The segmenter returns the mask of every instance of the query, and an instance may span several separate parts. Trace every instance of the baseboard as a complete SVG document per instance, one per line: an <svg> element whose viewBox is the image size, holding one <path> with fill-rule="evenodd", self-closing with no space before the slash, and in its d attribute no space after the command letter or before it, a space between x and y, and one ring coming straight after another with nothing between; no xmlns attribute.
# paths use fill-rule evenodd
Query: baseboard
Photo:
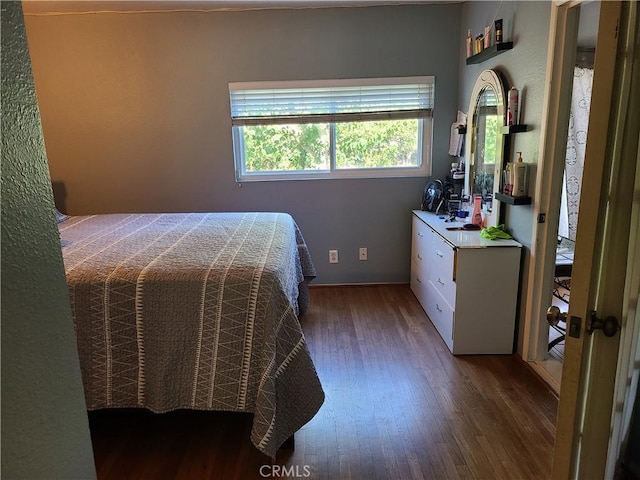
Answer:
<svg viewBox="0 0 640 480"><path fill-rule="evenodd" d="M554 395L558 400L560 391L559 387L552 378L544 374L544 370L540 368L533 362L528 362L523 359L519 354L515 353L514 355L518 360L522 364L526 367L539 382L546 387L548 391Z"/></svg>

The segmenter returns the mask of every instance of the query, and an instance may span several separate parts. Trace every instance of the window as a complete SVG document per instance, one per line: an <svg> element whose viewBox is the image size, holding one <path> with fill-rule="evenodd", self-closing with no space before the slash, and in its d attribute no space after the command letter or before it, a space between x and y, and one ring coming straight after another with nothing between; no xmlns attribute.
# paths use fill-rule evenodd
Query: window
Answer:
<svg viewBox="0 0 640 480"><path fill-rule="evenodd" d="M237 181L330 178L354 178L397 176L428 176L431 171L431 146L432 114L434 99L434 76L417 77L281 82L230 83L229 87L236 177Z"/></svg>

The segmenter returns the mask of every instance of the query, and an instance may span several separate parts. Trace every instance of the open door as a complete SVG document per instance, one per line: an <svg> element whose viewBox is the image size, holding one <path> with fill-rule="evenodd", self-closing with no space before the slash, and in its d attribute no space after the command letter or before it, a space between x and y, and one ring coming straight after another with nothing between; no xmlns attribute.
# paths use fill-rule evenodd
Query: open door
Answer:
<svg viewBox="0 0 640 480"><path fill-rule="evenodd" d="M555 331L551 331L546 312L552 302L560 306L566 311L569 306L567 286L556 280L568 283L566 277L573 277L573 255L575 251L575 235L571 236L570 260L567 266L558 261L560 256L565 257L565 248L559 244L561 200L564 192L564 179L570 154L568 138L576 135L575 142L580 144L580 161L584 166L585 158L584 138L591 129L591 121L595 119L597 131L591 133L606 135L607 115L597 111L592 115L588 114L580 132L574 131L569 135L570 125L577 126L571 119L576 67L579 55L577 47L588 47L594 52L601 50L599 65L595 65L595 54L591 58L591 79L597 67L600 77L613 78L616 46L615 32L598 36L601 14L611 16L610 9L603 13L600 7L604 1L575 1L562 3L558 1L552 4L546 79L547 89L543 110L544 120L541 125L541 155L538 163L535 194L533 236L535 240L531 248L531 267L529 271L525 309L524 338L522 355L532 368L556 393L560 394L566 330L565 322L560 323ZM559 302L552 296L559 284L566 288L559 292L565 302ZM578 185L576 190L585 195L592 197L594 192L587 190L585 185ZM592 81L584 100L590 104L593 99ZM562 348L562 352L551 351L558 340ZM605 38L609 40L608 45L601 44ZM603 25L603 29L609 29L609 25ZM603 89L600 85L598 95Z"/></svg>
<svg viewBox="0 0 640 480"><path fill-rule="evenodd" d="M570 116L564 161L562 171L551 178L549 183L556 183L555 188L561 191L559 204L555 207L559 210L555 264L551 277L553 286L548 303L558 307L564 312L568 311L570 300L572 270L577 226L577 217L582 189L582 170L584 165L586 138L589 127L589 115L592 91L595 54L601 1L583 2L572 8L579 9L579 23L577 35L577 46L572 72L572 88L570 92ZM547 330L540 328L537 345L537 350L534 354L537 365L546 370L555 383L553 387L559 393L562 374L562 363L564 355L564 340L566 336L566 322L550 323ZM547 223L551 223L554 217L548 216Z"/></svg>
<svg viewBox="0 0 640 480"><path fill-rule="evenodd" d="M637 2L603 1L601 5L589 123L582 187L571 289L571 301L566 319L567 329L554 453L553 478L605 478L613 411L613 404L620 339L633 320L628 314L628 304L639 295L625 287L637 273L628 268L628 261L637 245L637 234L630 227L636 174L639 125L637 107L640 80L637 49L638 25ZM552 55L544 138L544 157L563 156L567 128L556 128L567 124L566 97L570 75L565 70L572 67L579 6L574 2L553 6L551 35ZM552 243L535 246L540 253L555 246L555 234L539 227L538 241ZM542 208L553 193L540 191L538 208ZM533 281L541 282L542 275Z"/></svg>

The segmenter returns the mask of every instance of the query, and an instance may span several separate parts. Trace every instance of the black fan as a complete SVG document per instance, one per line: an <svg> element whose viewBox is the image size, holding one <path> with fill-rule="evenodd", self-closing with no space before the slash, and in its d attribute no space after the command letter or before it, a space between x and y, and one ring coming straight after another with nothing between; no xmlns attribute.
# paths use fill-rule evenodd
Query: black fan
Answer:
<svg viewBox="0 0 640 480"><path fill-rule="evenodd" d="M422 210L433 212L437 212L441 206L444 200L444 187L442 181L436 180L427 184L424 190L423 196L422 207L421 205Z"/></svg>

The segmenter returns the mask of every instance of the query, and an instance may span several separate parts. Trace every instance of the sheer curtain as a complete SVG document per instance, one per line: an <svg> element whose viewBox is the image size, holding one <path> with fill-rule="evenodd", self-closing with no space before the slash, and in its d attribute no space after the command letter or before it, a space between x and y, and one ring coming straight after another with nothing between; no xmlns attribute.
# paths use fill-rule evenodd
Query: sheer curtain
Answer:
<svg viewBox="0 0 640 480"><path fill-rule="evenodd" d="M574 72L573 87L564 174L559 227L559 235L575 241L583 171L592 88L593 72L592 68L575 67Z"/></svg>

